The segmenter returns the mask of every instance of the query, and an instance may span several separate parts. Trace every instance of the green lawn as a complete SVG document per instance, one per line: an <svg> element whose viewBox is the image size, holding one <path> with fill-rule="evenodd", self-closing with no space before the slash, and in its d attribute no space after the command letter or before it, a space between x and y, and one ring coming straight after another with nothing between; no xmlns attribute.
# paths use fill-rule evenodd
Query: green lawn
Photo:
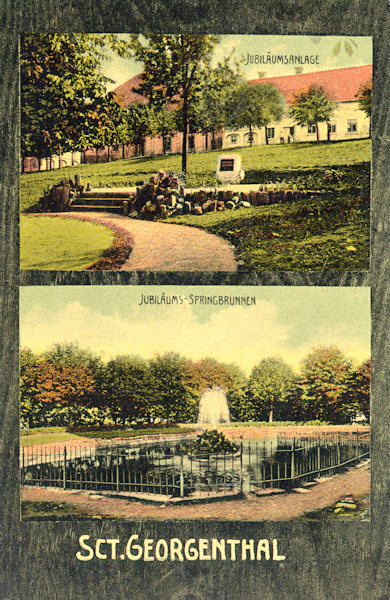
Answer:
<svg viewBox="0 0 390 600"><path fill-rule="evenodd" d="M21 520L47 521L45 520L66 521L90 520L92 518L97 519L101 519L102 515L96 515L75 505L62 502L32 501L21 501ZM105 516L104 519L112 519L116 517Z"/></svg>
<svg viewBox="0 0 390 600"><path fill-rule="evenodd" d="M226 239L234 246L240 269L244 271L259 270L322 270L326 269L345 270L366 270L369 266L369 202L351 197L336 198L330 194L325 194L321 199L301 200L284 204L204 214L200 216L191 215L172 218L167 221L171 222L199 227Z"/></svg>
<svg viewBox="0 0 390 600"><path fill-rule="evenodd" d="M189 433L197 430L196 427L189 427L184 429L177 426L171 426L173 427L136 429L122 429L98 430L94 431L82 430L76 432L72 431L68 431L66 427L50 427L46 428L42 427L34 429L21 431L20 443L22 447L26 447L36 445L53 442L63 442L81 438L100 439L127 438L132 438L142 436L167 435Z"/></svg>
<svg viewBox="0 0 390 600"><path fill-rule="evenodd" d="M112 244L115 235L111 230L101 225L64 218L39 216L39 217L20 215L20 265L22 269L57 270L81 270L95 262Z"/></svg>
<svg viewBox="0 0 390 600"><path fill-rule="evenodd" d="M306 143L249 147L235 150L242 158L242 165L246 172L245 183L263 182L265 172L273 172L272 180L291 171L348 165L369 161L371 144L369 139L337 142ZM20 206L22 211L36 204L45 191L63 178L74 177L77 173L85 184L90 183L91 187L101 187L130 186L141 180L148 179L150 175L162 168L181 172L181 156L177 155L149 158L139 158L72 167L21 175ZM188 170L187 187L197 187L203 185L212 185L216 184L215 173L217 155L225 151L220 150L212 152L188 154Z"/></svg>
<svg viewBox="0 0 390 600"><path fill-rule="evenodd" d="M234 247L240 270L246 271L267 270L365 270L369 269L370 183L370 153L371 141L366 140L258 146L235 150L241 157L246 174L244 183L285 182L288 187L323 191L322 197L282 204L193 216L174 217L166 221L201 228L227 239ZM106 187L133 185L138 181L147 179L161 168L181 171L181 156L171 156L131 159L21 175L21 210L35 206L43 192L63 178L80 175L83 183L91 186ZM55 231L51 238L29 219L22 219L21 226L22 254L22 269L81 269L93 261L83 243L87 236L96 243L98 237L81 235L76 244L70 229L76 227L76 222L64 222L63 237L58 245ZM218 151L189 155L187 187L217 184L214 173ZM52 257L53 247L65 249L65 256ZM67 253L77 248L76 255L67 262ZM110 245L98 242L97 253ZM40 231L26 232L27 226L35 226ZM40 236L38 253L36 235ZM80 223L79 227L86 228L88 224Z"/></svg>

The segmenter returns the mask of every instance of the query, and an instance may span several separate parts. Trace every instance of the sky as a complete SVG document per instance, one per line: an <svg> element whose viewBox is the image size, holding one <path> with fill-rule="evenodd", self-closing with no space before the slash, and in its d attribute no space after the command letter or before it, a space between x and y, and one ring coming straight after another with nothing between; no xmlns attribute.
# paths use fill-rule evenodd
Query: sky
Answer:
<svg viewBox="0 0 390 600"><path fill-rule="evenodd" d="M266 77L289 75L295 74L294 65L268 64L252 64L247 59L248 54L266 57L268 52L272 55L299 55L318 56L318 64L313 65L309 64L303 66L303 72L307 72L372 64L372 38L368 36L343 37L337 36L270 36L248 35L225 35L220 37L220 41L214 52L214 65L230 55L232 63L236 60L241 61L241 73L247 79L258 78L260 72L265 72ZM143 71L142 64L132 59L122 59L111 52L107 54L108 59L103 65L102 70L104 74L115 81L107 87L111 90ZM353 51L350 55L345 48L345 42L348 42ZM126 38L127 34L121 34L121 37ZM340 44L339 51L337 52L339 42Z"/></svg>
<svg viewBox="0 0 390 600"><path fill-rule="evenodd" d="M139 355L146 359L171 351L193 360L210 357L226 363L235 363L248 374L255 364L266 357L282 357L297 373L301 361L314 347L336 345L356 366L370 357L370 288L338 287L296 287L272 286L268 287L180 286L28 286L20 288L20 344L38 353L48 349L55 343L77 343L80 348L91 350L106 360L122 354ZM255 297L255 306L203 306L194 302L194 296L244 296ZM144 297L162 298L163 292L167 298L175 295L183 297L182 305L145 304Z"/></svg>

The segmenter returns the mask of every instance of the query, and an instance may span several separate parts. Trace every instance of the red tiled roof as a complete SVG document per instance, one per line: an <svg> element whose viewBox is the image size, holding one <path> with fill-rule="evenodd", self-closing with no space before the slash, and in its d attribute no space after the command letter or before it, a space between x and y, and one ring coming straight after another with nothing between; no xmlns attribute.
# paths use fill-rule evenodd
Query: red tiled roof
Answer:
<svg viewBox="0 0 390 600"><path fill-rule="evenodd" d="M133 77L113 90L113 92L116 96L121 104L128 106L135 102L141 104L147 104L148 101L146 97L133 91L133 88L138 88L142 81L142 73Z"/></svg>
<svg viewBox="0 0 390 600"><path fill-rule="evenodd" d="M248 82L252 84L263 83L268 83L274 85L286 97L287 103L292 101L294 92L308 87L312 84L317 84L323 86L329 93L332 100L339 102L353 101L356 100L355 96L361 84L372 78L372 65L365 65L363 66L342 68L316 72L299 74L277 77L271 77L252 80Z"/></svg>
<svg viewBox="0 0 390 600"><path fill-rule="evenodd" d="M148 99L144 96L134 91L136 89L140 86L143 81L142 78L142 74L138 74L129 80L113 90L113 92L117 98L120 104L124 106L129 106L133 103L144 104L148 104ZM179 98L177 95L172 102L167 103L167 111L174 111L177 107L177 101Z"/></svg>
<svg viewBox="0 0 390 600"><path fill-rule="evenodd" d="M286 98L287 102L291 102L293 97L294 92L308 87L312 84L317 84L323 86L329 93L332 100L339 102L352 101L356 100L355 96L361 84L372 78L372 65L363 65L365 66L352 67L307 73L297 74L278 77L272 77L250 80L249 84L265 83L269 83L275 86ZM139 87L142 81L142 73L133 77L112 91L124 106L128 106L134 102L145 104L148 102L147 98L132 90Z"/></svg>

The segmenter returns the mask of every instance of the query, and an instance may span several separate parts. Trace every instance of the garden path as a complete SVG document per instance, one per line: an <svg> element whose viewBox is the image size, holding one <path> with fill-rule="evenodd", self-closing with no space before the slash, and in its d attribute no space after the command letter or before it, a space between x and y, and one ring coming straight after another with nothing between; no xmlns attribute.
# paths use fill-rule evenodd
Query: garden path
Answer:
<svg viewBox="0 0 390 600"><path fill-rule="evenodd" d="M94 222L108 225L112 224L126 231L133 239L132 253L119 270L128 271L140 270L145 271L186 271L199 272L206 271L217 272L221 271L232 272L237 271L237 265L232 247L226 240L193 227L132 219L127 217L114 215L110 213L99 213L85 212L79 213L73 212L66 215L77 218L82 217Z"/></svg>
<svg viewBox="0 0 390 600"><path fill-rule="evenodd" d="M253 495L249 495L242 499L228 501L224 500L205 504L175 505L154 505L112 497L77 490L71 491L54 488L43 488L26 486L22 488L22 500L68 503L81 509L92 515L111 516L134 519L210 519L233 520L287 520L297 518L308 512L330 506L346 496L367 496L370 491L370 468L363 464L348 471L322 480L319 484L307 489L306 493L287 493L257 497Z"/></svg>

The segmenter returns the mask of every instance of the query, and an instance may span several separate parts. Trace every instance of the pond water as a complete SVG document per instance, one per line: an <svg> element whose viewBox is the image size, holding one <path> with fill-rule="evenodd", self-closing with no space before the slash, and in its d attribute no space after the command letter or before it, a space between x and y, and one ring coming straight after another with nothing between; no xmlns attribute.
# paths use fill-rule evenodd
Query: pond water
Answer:
<svg viewBox="0 0 390 600"><path fill-rule="evenodd" d="M238 449L235 453L215 454L190 454L189 449L190 440L183 438L169 442L132 445L127 444L87 449L64 456L51 456L35 460L23 461L22 483L33 485L50 485L73 489L111 490L182 497L206 494L255 491L261 488L279 488L286 489L322 474L331 474L343 466L357 461L369 454L369 440L352 436L347 439L315 438L299 438L292 440L274 437L255 441L236 440Z"/></svg>

